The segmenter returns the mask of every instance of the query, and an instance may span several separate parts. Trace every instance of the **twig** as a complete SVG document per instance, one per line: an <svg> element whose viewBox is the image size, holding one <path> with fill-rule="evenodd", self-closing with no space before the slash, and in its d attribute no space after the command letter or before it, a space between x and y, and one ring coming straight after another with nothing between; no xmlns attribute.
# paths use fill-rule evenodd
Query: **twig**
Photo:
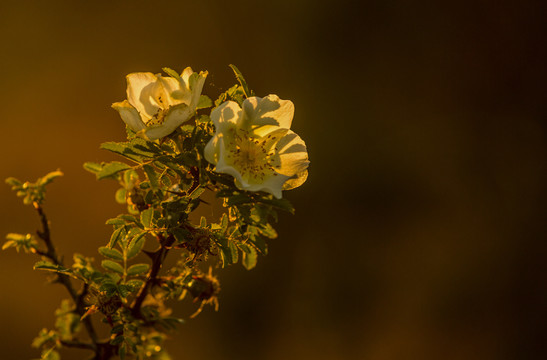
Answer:
<svg viewBox="0 0 547 360"><path fill-rule="evenodd" d="M87 349L95 351L95 347L94 345L90 343L86 343L77 341L69 341L61 340L61 344L66 347L77 348L83 349Z"/></svg>
<svg viewBox="0 0 547 360"><path fill-rule="evenodd" d="M57 254L51 239L48 219L43 209L39 204L35 202L33 204L39 215L41 221L42 229L41 231L37 231L37 235L43 240L47 248L47 252L41 251L35 251L39 254L48 258L56 265L64 266L62 261ZM86 284L79 295L70 282L69 277L64 274L57 274L60 283L65 286L65 287L72 298L76 306L76 312L82 317L85 313L85 305L83 301L88 289L87 284ZM84 325L93 344L89 344L94 351L97 351L98 339L95 330L91 321L89 318L84 318L83 321Z"/></svg>
<svg viewBox="0 0 547 360"><path fill-rule="evenodd" d="M131 308L131 311L134 317L138 318L142 318L141 307L148 293L153 285L157 282L157 278L162 265L164 260L169 252L169 248L167 248L166 240L161 234L157 234L157 236L161 246L161 248L154 253L152 253L152 266L149 274L145 283L141 289L134 302Z"/></svg>

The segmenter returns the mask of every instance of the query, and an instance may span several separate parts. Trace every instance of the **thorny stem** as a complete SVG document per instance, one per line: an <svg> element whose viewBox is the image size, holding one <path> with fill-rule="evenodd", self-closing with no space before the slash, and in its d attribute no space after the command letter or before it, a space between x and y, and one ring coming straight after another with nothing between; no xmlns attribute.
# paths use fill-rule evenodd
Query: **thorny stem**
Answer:
<svg viewBox="0 0 547 360"><path fill-rule="evenodd" d="M42 230L37 231L37 235L43 240L47 248L46 252L37 250L36 253L46 257L51 260L55 265L64 266L62 260L58 255L51 239L48 219L40 204L35 202L33 204L39 215L42 227ZM62 284L67 290L74 302L76 307L76 311L80 316L84 315L86 311L85 309L84 298L88 290L88 285L84 283L83 290L79 293L75 290L68 276L64 274L57 274L58 278L58 282ZM99 348L105 346L99 342L96 333L90 318L84 318L82 321L87 331L92 343L74 342L63 342L63 345L70 347L75 347L93 350L97 355L105 350ZM100 358L94 357L97 359L109 359L107 358Z"/></svg>
<svg viewBox="0 0 547 360"><path fill-rule="evenodd" d="M171 244L167 244L168 240L167 240L160 234L156 234L161 246L160 249L150 255L152 259L152 266L149 274L145 283L141 289L131 308L132 313L134 317L138 318L142 318L141 307L143 303L153 284L157 282L158 275L164 261L169 251L168 246Z"/></svg>

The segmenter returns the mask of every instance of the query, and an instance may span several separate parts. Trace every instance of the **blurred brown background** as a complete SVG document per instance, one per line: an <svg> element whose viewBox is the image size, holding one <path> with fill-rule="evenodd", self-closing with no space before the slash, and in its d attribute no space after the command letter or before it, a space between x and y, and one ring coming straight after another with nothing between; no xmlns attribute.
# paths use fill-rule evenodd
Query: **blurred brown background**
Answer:
<svg viewBox="0 0 547 360"><path fill-rule="evenodd" d="M0 178L11 176L31 180L60 167L66 175L51 186L46 205L59 251L70 257L74 250L100 258L95 249L107 241L110 229L103 221L124 210L112 200L116 184L97 181L80 166L85 161L104 161L116 158L97 148L101 142L124 139L123 124L109 104L125 99L125 74L136 71L159 72L162 66L210 71L205 91L213 97L235 82L227 64L236 63L258 95L277 94L296 103L294 130L307 141L311 160L310 177L305 186L284 195L296 204L296 216L281 216L278 239L270 242L270 254L250 273L238 265L220 273L223 288L219 313L207 308L198 318L187 322L167 345L175 359L371 359L546 359L547 283L545 233L546 73L545 10L544 1L501 2L492 0L441 2L381 0L357 2L305 0L259 1L1 1L0 6L0 123L2 162ZM7 360L33 359L39 353L28 344L41 328L53 326L53 312L64 293L62 287L45 285L45 274L31 271L35 258L7 250L0 253L0 359ZM0 232L33 232L39 224L31 208L23 206L6 185L0 185ZM187 319L193 308L183 306L176 311ZM65 359L83 359L77 351L68 353Z"/></svg>

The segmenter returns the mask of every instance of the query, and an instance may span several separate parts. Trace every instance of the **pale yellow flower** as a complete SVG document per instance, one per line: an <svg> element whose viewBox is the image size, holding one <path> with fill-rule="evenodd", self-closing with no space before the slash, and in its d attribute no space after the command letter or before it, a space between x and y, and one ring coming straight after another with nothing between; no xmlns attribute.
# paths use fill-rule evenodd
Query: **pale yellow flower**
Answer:
<svg viewBox="0 0 547 360"><path fill-rule="evenodd" d="M264 191L272 194L277 198L281 198L283 190L288 190L301 185L307 179L307 169L309 164L306 146L303 140L290 129L295 107L290 100L281 100L277 95L269 95L263 98L257 97L250 97L243 102L243 109L236 103L232 101L227 101L212 111L211 118L215 126L215 134L206 147L204 153L206 160L215 165L215 171L232 175L235 179L236 186L240 189L250 191Z"/></svg>
<svg viewBox="0 0 547 360"><path fill-rule="evenodd" d="M208 72L200 72L191 87L191 77L194 73L191 68L187 67L178 79L145 72L132 73L127 76L127 100L112 104L113 108L118 111L122 119L131 130L148 139L153 140L161 138L170 134L183 123L191 118L195 113L206 77Z"/></svg>

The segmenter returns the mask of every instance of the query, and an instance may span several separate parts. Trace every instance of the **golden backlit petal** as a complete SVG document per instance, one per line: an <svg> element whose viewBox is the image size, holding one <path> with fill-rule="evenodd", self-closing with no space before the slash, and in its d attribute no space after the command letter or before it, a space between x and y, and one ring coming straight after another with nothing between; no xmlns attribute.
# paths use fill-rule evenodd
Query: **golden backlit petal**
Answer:
<svg viewBox="0 0 547 360"><path fill-rule="evenodd" d="M134 106L138 110L144 123L148 122L157 112L159 107L154 98L157 92L158 80L156 75L148 72L138 72L129 74L126 76L127 82L127 98L130 104Z"/></svg>
<svg viewBox="0 0 547 360"><path fill-rule="evenodd" d="M174 106L170 108L165 116L163 123L159 125L154 125L147 128L144 132L144 134L148 139L153 140L161 138L166 136L170 134L178 128L181 124L190 119L195 111L195 109L190 108L187 104L181 104Z"/></svg>
<svg viewBox="0 0 547 360"><path fill-rule="evenodd" d="M189 79L190 77L193 73L193 71L191 67L186 67L181 74L181 78L183 82L183 86L188 90L190 89L189 84Z"/></svg>
<svg viewBox="0 0 547 360"><path fill-rule="evenodd" d="M207 161L212 164L215 165L219 162L220 151L219 147L221 142L219 140L221 137L221 135L216 135L211 138L211 139L207 144L205 147L204 152L204 156Z"/></svg>
<svg viewBox="0 0 547 360"><path fill-rule="evenodd" d="M163 87L164 92L166 101L165 102L167 106L173 106L182 103L189 105L191 101L192 95L188 89L181 87L181 82L175 78L169 77L158 77Z"/></svg>
<svg viewBox="0 0 547 360"><path fill-rule="evenodd" d="M301 174L306 170L309 165L308 155L305 142L295 133L293 131L289 131L277 144L276 146L278 153L281 167L277 170L282 174L292 177L296 175Z"/></svg>
<svg viewBox="0 0 547 360"><path fill-rule="evenodd" d="M269 95L263 98L257 97L250 97L243 102L244 118L245 118L244 122L254 125L275 125L289 129L291 125L294 113L294 104L289 100L282 100L276 95Z"/></svg>
<svg viewBox="0 0 547 360"><path fill-rule="evenodd" d="M195 110L193 111L195 111L199 102L199 99L208 73L207 71L203 71L198 74L198 78L192 90L192 97L191 97L189 106Z"/></svg>
<svg viewBox="0 0 547 360"><path fill-rule="evenodd" d="M232 166L227 164L226 159L226 153L224 141L223 137L219 137L216 149L218 150L217 154L218 158L215 169L216 172L228 174L232 176L236 179L236 183L243 184L247 185L247 183L242 177L241 173L236 169ZM239 185L238 188L243 189Z"/></svg>
<svg viewBox="0 0 547 360"><path fill-rule="evenodd" d="M135 108L126 100L112 104L112 108L118 111L122 119L127 125L131 130L137 132L146 128L146 127L141 118L136 108Z"/></svg>
<svg viewBox="0 0 547 360"><path fill-rule="evenodd" d="M300 186L307 180L308 176L308 171L307 169L303 171L290 178L285 182L283 186L283 190L290 190Z"/></svg>
<svg viewBox="0 0 547 360"><path fill-rule="evenodd" d="M226 101L216 108L211 112L211 118L215 126L216 133L223 133L227 131L234 126L237 126L238 122L241 117L242 111L238 104L232 101Z"/></svg>
<svg viewBox="0 0 547 360"><path fill-rule="evenodd" d="M282 193L283 185L290 177L280 174L276 175L272 175L264 179L264 181L260 183L254 184L252 183L248 184L245 190L252 191L263 191L271 194L278 199L282 198Z"/></svg>
<svg viewBox="0 0 547 360"><path fill-rule="evenodd" d="M264 138L270 138L268 139L274 138L278 140L285 136L289 130L290 129L280 127L275 125L264 125L253 128L253 133L259 137Z"/></svg>

